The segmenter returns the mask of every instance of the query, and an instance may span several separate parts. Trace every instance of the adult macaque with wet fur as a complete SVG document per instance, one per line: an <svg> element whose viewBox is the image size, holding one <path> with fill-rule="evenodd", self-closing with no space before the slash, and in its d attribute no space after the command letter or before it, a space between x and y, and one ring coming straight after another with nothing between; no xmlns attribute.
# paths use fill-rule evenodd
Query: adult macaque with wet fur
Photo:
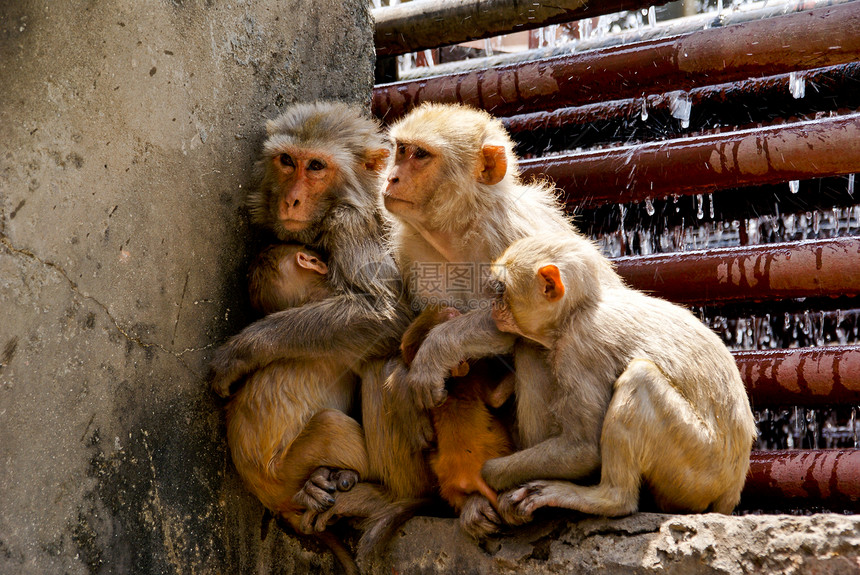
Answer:
<svg viewBox="0 0 860 575"><path fill-rule="evenodd" d="M733 357L719 338L686 309L627 287L592 242L574 232L521 239L509 247L492 269L500 290L492 312L497 328L529 339L545 348L554 381L544 393L543 413L553 420L552 429L527 449L487 462L482 473L490 485L499 490L513 489L500 497L500 509L506 521L517 523L529 520L536 509L550 505L610 517L636 512L641 488L648 490L661 511L730 513L739 501L749 464L749 454L756 431L748 399ZM599 469L600 484L585 486L572 483Z"/></svg>
<svg viewBox="0 0 860 575"><path fill-rule="evenodd" d="M362 429L358 423L346 414L350 410L358 379L348 363L331 360L299 359L280 359L272 362L249 376L245 384L232 396L227 408L227 439L234 465L248 488L269 509L285 518L297 532L313 532L313 526L301 522L311 517L302 513L317 501L307 497L306 490L316 490L317 500L332 497L316 483L330 481L343 491L352 489L358 479L368 474L368 462ZM329 268L319 255L300 245L282 244L268 247L257 257L249 272L249 292L252 305L261 313L269 313L323 299L332 295L325 281ZM349 571L355 572L354 563L343 545L329 534L319 534ZM367 508L352 508L352 514L367 515L388 503L375 490L369 490ZM309 486L302 490L309 478Z"/></svg>
<svg viewBox="0 0 860 575"><path fill-rule="evenodd" d="M395 144L395 153L384 193L385 206L395 217L392 235L395 257L413 300L419 304L436 300L458 308L463 314L433 328L419 349L408 373L400 378L392 378L389 385L411 395L418 406L430 409L440 405L446 397L445 380L463 359L513 352L517 383L517 409L520 426L540 437L548 419L540 393L552 379L540 346L497 330L490 314L491 295L486 291L485 276L491 263L515 240L546 230L568 233L569 223L555 200L553 187L539 183L524 184L520 179L512 143L500 121L481 111L458 105L424 104L391 126L390 135ZM478 493L467 497L460 515L461 526L470 534L480 537L499 529L501 522L489 499ZM530 446L535 438L520 432L519 445ZM440 269L458 282L436 281ZM527 380L537 391L520 383Z"/></svg>
<svg viewBox="0 0 860 575"><path fill-rule="evenodd" d="M471 364L464 361L455 369L447 383L449 393L445 402L431 411L436 437L436 448L430 459L430 464L438 480L440 494L459 514L469 494L480 493L497 507L497 495L481 477L481 467L487 460L509 454L512 450L511 438L503 423L487 407L498 408L513 394L513 377L488 360L477 360ZM401 345L404 362L409 367L426 335L435 326L462 314L454 308L427 307L413 322L404 334Z"/></svg>
<svg viewBox="0 0 860 575"><path fill-rule="evenodd" d="M386 361L397 352L400 336L412 317L401 297L399 273L385 247L386 223L380 192L380 179L390 150L376 123L348 105L337 103L295 104L266 126L268 136L257 168L260 186L247 197L252 222L268 228L282 241L302 243L327 258L327 283L333 294L318 301L272 313L249 326L217 350L211 363L213 390L226 397L234 383L278 360L310 360L348 366L361 378L363 424L368 457L368 469L362 480L383 482L387 497L399 500L419 496L433 487L428 467L410 434L414 429L402 428L392 414L417 410L400 402L382 386L387 375ZM368 505L360 487L375 488L362 482L349 491L339 492L329 470L323 469L300 492L310 506L305 521L322 530L333 514L348 514ZM336 447L342 439L331 438Z"/></svg>

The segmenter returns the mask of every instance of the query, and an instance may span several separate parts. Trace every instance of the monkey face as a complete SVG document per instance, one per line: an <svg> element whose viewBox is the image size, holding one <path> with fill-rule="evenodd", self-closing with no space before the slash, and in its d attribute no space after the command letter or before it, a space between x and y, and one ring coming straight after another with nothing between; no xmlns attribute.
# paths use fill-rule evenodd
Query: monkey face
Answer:
<svg viewBox="0 0 860 575"><path fill-rule="evenodd" d="M497 328L501 331L517 334L542 344L551 348L552 335L564 306L563 302L565 288L559 268L553 264L540 264L541 260L533 259L534 254L521 248L529 246L530 239L528 238L514 243L493 266L491 283L495 286L496 297L493 301L492 316Z"/></svg>
<svg viewBox="0 0 860 575"><path fill-rule="evenodd" d="M417 220L423 224L423 208L431 198L441 175L441 163L438 155L420 145L397 141L394 160L387 176L387 183L383 193L385 208L393 214L408 220Z"/></svg>
<svg viewBox="0 0 860 575"><path fill-rule="evenodd" d="M316 225L325 214L338 178L338 172L335 161L330 155L318 150L294 148L283 148L271 158L269 168L273 180L270 208L275 227L279 227L291 234L304 231Z"/></svg>

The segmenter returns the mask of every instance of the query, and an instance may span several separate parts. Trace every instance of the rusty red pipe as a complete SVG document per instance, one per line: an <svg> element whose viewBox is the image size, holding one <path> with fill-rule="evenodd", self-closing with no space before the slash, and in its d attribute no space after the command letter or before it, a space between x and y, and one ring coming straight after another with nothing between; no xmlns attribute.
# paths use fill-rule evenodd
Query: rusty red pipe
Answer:
<svg viewBox="0 0 860 575"><path fill-rule="evenodd" d="M742 508L755 508L759 505L771 506L775 504L787 510L799 507L805 508L818 506L838 510L857 510L860 506L860 450L855 449L821 450L753 451L750 460L750 468L742 497Z"/></svg>
<svg viewBox="0 0 860 575"><path fill-rule="evenodd" d="M599 121L612 120L622 121L641 116L643 108L649 113L660 111L668 112L671 108L671 97L665 93L641 98L633 98L588 104L583 106L511 116L502 119L507 130L516 138L518 134L561 130L571 126L584 125ZM688 93L693 110L716 105L737 105L738 100L745 98L768 102L771 98L790 94L790 73L760 78L753 78L737 82L695 88ZM799 75L808 85L834 92L857 90L860 85L860 61L806 71Z"/></svg>
<svg viewBox="0 0 860 575"><path fill-rule="evenodd" d="M719 28L710 29L674 37L452 75L379 85L373 91L373 112L389 122L423 101L460 102L503 116L662 92L812 68L846 63L860 59L860 2L851 3Z"/></svg>
<svg viewBox="0 0 860 575"><path fill-rule="evenodd" d="M733 353L755 409L793 406L816 407L831 405L860 405L860 346L831 346L821 347L756 351L737 351Z"/></svg>
<svg viewBox="0 0 860 575"><path fill-rule="evenodd" d="M806 297L827 297L854 296L860 294L860 237L844 237L741 247L736 247L643 256L617 258L613 260L618 272L634 287L672 301L689 304L749 300L756 301Z"/></svg>
<svg viewBox="0 0 860 575"><path fill-rule="evenodd" d="M520 165L524 178L546 176L564 191L564 201L579 207L592 207L606 203L635 202L672 195L687 195L707 193L722 189L849 174L860 171L860 113L837 117L657 142L521 161Z"/></svg>
<svg viewBox="0 0 860 575"><path fill-rule="evenodd" d="M391 56L514 32L530 30L550 25L609 14L625 10L632 10L665 3L669 0L604 0L600 2L567 0L563 1L518 3L507 0L458 0L437 2L407 3L372 10L375 21L375 42L377 56Z"/></svg>

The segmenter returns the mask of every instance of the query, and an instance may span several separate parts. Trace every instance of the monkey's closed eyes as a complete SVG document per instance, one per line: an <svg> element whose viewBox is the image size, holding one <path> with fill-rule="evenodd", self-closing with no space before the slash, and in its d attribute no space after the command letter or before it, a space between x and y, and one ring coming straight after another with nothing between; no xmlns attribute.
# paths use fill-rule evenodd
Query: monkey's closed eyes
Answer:
<svg viewBox="0 0 860 575"><path fill-rule="evenodd" d="M418 147L417 147L414 153L414 157L418 159L421 159L426 158L430 156L430 153L426 150L422 148Z"/></svg>

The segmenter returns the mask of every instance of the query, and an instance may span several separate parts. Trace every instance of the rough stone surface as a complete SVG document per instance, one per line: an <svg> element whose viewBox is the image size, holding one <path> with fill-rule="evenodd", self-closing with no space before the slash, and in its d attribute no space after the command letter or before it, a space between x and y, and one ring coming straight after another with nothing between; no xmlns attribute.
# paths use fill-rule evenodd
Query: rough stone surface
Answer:
<svg viewBox="0 0 860 575"><path fill-rule="evenodd" d="M203 381L211 348L249 320L240 286L250 238L241 204L264 131L262 122L293 101L326 98L369 104L373 63L372 25L366 0L265 0L136 2L117 0L108 2L0 2L0 474L0 574L331 572L334 560L316 544L285 536L273 527L261 542L262 508L241 486L225 450L222 409Z"/></svg>
<svg viewBox="0 0 860 575"><path fill-rule="evenodd" d="M392 550L386 563L375 569L379 573L475 575L526 573L530 575L555 574L646 575L733 575L751 573L791 575L837 575L860 574L860 516L825 514L809 516L766 515L730 516L715 514L693 515L672 515L642 513L620 519L590 518L577 521L549 520L520 529L510 536L478 546L456 528L455 520L419 517L407 523L392 543Z"/></svg>

